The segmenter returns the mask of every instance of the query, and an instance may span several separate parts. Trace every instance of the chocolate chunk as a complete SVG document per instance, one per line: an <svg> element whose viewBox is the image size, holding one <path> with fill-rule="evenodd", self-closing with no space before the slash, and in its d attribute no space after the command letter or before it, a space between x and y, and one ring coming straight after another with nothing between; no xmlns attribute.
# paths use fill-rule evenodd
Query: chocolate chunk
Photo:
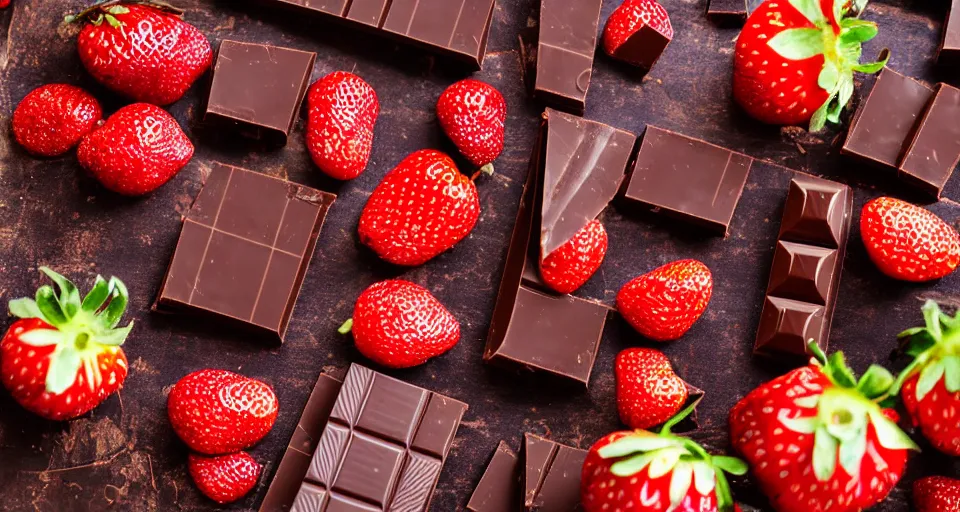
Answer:
<svg viewBox="0 0 960 512"><path fill-rule="evenodd" d="M587 451L571 447L528 433L524 435L523 457L526 466L522 472L522 484L524 509L531 512L572 512L582 510L580 503L580 489L581 473Z"/></svg>
<svg viewBox="0 0 960 512"><path fill-rule="evenodd" d="M277 341L282 341L325 217L336 196L252 171L215 162L206 183L186 217L175 252L164 279L155 307L159 311L209 314L272 336Z"/></svg>
<svg viewBox="0 0 960 512"><path fill-rule="evenodd" d="M751 157L699 140L653 126L648 125L623 197L628 203L670 215L707 228L725 236L744 187L753 161Z"/></svg>
<svg viewBox="0 0 960 512"><path fill-rule="evenodd" d="M748 12L746 0L708 0L707 17L714 23L723 26L742 26L746 20Z"/></svg>
<svg viewBox="0 0 960 512"><path fill-rule="evenodd" d="M940 83L934 96L914 131L914 135L899 166L898 176L902 180L911 184L938 199L960 158L960 89Z"/></svg>
<svg viewBox="0 0 960 512"><path fill-rule="evenodd" d="M471 512L521 512L519 462L517 455L506 442L501 440L496 450L468 503L466 509Z"/></svg>
<svg viewBox="0 0 960 512"><path fill-rule="evenodd" d="M943 27L943 32L936 63L946 65L955 65L960 64L960 0L952 0L947 19L945 21Z"/></svg>
<svg viewBox="0 0 960 512"><path fill-rule="evenodd" d="M600 15L601 0L540 0L540 21L534 87L534 96L557 108L580 114L584 112L586 98L590 83Z"/></svg>
<svg viewBox="0 0 960 512"><path fill-rule="evenodd" d="M790 183L781 226L754 348L755 354L777 357L791 363L803 363L809 356L808 341L815 340L826 353L852 215L853 196L849 186L818 178L798 175Z"/></svg>
<svg viewBox="0 0 960 512"><path fill-rule="evenodd" d="M613 53L613 57L649 71L657 61L672 39L672 34L664 34L647 24L643 24L640 28L630 35Z"/></svg>
<svg viewBox="0 0 960 512"><path fill-rule="evenodd" d="M263 139L272 144L284 145L299 115L300 106L308 88L316 54L294 49L225 40L221 42L214 66L212 83L204 115L204 121L213 121L237 127L242 134L257 139Z"/></svg>

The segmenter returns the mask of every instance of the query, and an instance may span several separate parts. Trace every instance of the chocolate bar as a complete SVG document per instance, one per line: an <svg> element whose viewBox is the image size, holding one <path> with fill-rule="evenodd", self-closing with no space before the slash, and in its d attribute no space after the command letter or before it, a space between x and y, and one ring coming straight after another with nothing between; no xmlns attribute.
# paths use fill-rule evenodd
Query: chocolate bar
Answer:
<svg viewBox="0 0 960 512"><path fill-rule="evenodd" d="M653 126L648 124L633 170L628 179L623 198L629 204L670 215L724 235L728 234L730 223L746 182L753 161L751 157L696 139Z"/></svg>
<svg viewBox="0 0 960 512"><path fill-rule="evenodd" d="M523 510L520 497L520 478L519 474L520 462L516 454L505 441L500 441L496 450L468 503L466 509L471 512L519 512Z"/></svg>
<svg viewBox="0 0 960 512"><path fill-rule="evenodd" d="M954 65L960 64L960 0L952 0L947 19L945 21L943 27L943 33L937 57L937 64Z"/></svg>
<svg viewBox="0 0 960 512"><path fill-rule="evenodd" d="M587 454L585 450L574 448L528 433L524 435L523 458L525 462L522 478L523 499L524 509L528 511L557 512L572 512L582 510L580 503L580 485L582 468Z"/></svg>
<svg viewBox="0 0 960 512"><path fill-rule="evenodd" d="M534 87L534 96L544 101L549 105L578 114L583 114L591 77L599 23L601 0L540 0L540 21Z"/></svg>
<svg viewBox="0 0 960 512"><path fill-rule="evenodd" d="M790 183L754 349L755 354L775 357L794 363L801 363L810 357L808 342L813 339L826 353L852 215L853 196L849 186L818 178L797 175Z"/></svg>
<svg viewBox="0 0 960 512"><path fill-rule="evenodd" d="M748 12L747 0L708 0L707 17L716 24L723 26L739 26L743 25L747 18Z"/></svg>
<svg viewBox="0 0 960 512"><path fill-rule="evenodd" d="M354 363L349 370L291 508L291 512L316 512L348 510L399 510L415 512L427 510L443 466L467 405L461 402L373 371Z"/></svg>
<svg viewBox="0 0 960 512"><path fill-rule="evenodd" d="M224 40L220 45L213 68L213 76L203 120L216 122L235 127L244 135L273 144L284 145L298 117L302 101L306 93L316 57L316 53L266 45Z"/></svg>
<svg viewBox="0 0 960 512"><path fill-rule="evenodd" d="M898 177L938 199L960 158L960 95L960 89L940 83L933 98L914 131L913 137L898 168Z"/></svg>
<svg viewBox="0 0 960 512"><path fill-rule="evenodd" d="M270 335L277 341L282 341L325 217L336 196L252 171L215 162L211 173L184 221L182 231L155 305L156 311L205 313Z"/></svg>
<svg viewBox="0 0 960 512"><path fill-rule="evenodd" d="M346 25L415 45L462 61L477 70L481 69L489 34L495 0L260 0L264 4L290 6Z"/></svg>

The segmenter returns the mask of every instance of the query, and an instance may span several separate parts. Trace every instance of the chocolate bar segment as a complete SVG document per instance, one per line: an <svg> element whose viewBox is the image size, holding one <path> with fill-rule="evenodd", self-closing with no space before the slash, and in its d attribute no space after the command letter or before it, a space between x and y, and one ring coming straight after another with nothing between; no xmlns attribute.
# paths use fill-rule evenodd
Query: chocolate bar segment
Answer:
<svg viewBox="0 0 960 512"><path fill-rule="evenodd" d="M522 512L520 492L520 462L517 455L506 442L501 440L496 450L468 503L466 509L471 512Z"/></svg>
<svg viewBox="0 0 960 512"><path fill-rule="evenodd" d="M899 166L898 176L903 181L907 182L938 199L960 158L960 89L942 83L937 86L936 93L914 131L914 135Z"/></svg>
<svg viewBox="0 0 960 512"><path fill-rule="evenodd" d="M741 26L747 20L748 10L746 0L708 0L707 17L714 23L723 26Z"/></svg>
<svg viewBox="0 0 960 512"><path fill-rule="evenodd" d="M649 71L657 61L672 39L673 35L672 29L666 33L661 32L644 22L640 28L628 36L626 40L613 52L612 57Z"/></svg>
<svg viewBox="0 0 960 512"><path fill-rule="evenodd" d="M632 173L628 178L624 198L627 202L651 210L658 211L706 228L719 234L727 235L730 223L746 182L753 161L751 157L696 139L653 126L648 124Z"/></svg>
<svg viewBox="0 0 960 512"><path fill-rule="evenodd" d="M216 162L192 209L186 216L180 238L163 282L155 307L158 311L203 313L216 316L270 335L278 341L283 339L324 219L336 196L252 171Z"/></svg>
<svg viewBox="0 0 960 512"><path fill-rule="evenodd" d="M798 175L790 183L781 226L754 348L754 354L776 357L792 363L803 363L810 355L807 345L810 340L816 340L821 349L826 353L852 215L853 197L849 186L818 178Z"/></svg>
<svg viewBox="0 0 960 512"><path fill-rule="evenodd" d="M214 64L213 77L204 115L204 120L218 122L236 127L243 135L281 145L285 143L299 115L300 106L306 93L316 57L315 53L268 45L225 40L221 44Z"/></svg>
<svg viewBox="0 0 960 512"><path fill-rule="evenodd" d="M943 34L937 57L937 63L944 65L956 65L960 64L960 0L952 0L948 15L943 25Z"/></svg>
<svg viewBox="0 0 960 512"><path fill-rule="evenodd" d="M580 484L582 467L587 454L585 450L574 448L528 433L524 437L523 457L525 464L522 484L524 509L528 511L559 512L571 512L582 510L580 503Z"/></svg>
<svg viewBox="0 0 960 512"><path fill-rule="evenodd" d="M534 96L554 107L578 114L583 114L591 78L594 54L597 42L601 0L540 0L540 21L534 87Z"/></svg>

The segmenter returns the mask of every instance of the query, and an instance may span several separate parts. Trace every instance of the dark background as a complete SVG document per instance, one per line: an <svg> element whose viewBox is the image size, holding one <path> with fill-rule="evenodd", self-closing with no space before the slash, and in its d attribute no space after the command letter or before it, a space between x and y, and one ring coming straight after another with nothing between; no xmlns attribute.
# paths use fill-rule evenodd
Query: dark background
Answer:
<svg viewBox="0 0 960 512"><path fill-rule="evenodd" d="M206 79L170 108L197 146L196 156L174 180L147 198L125 199L109 193L82 175L73 155L47 161L29 157L12 140L7 126L14 106L30 90L47 82L67 82L91 88L110 113L125 103L95 84L84 72L76 55L74 31L59 27L61 18L85 5L77 0L14 0L13 8L0 12L0 135L0 299L31 295L38 284L37 266L48 265L87 287L96 273L122 277L133 295L128 316L138 323L125 346L132 368L124 388L91 413L68 423L47 422L27 414L0 391L0 493L3 510L203 510L215 507L192 486L185 465L187 451L168 426L164 402L171 385L186 373L206 367L225 368L267 381L275 387L282 407L275 429L252 453L266 468L257 490L231 508L256 509L319 372L343 372L351 361L364 362L349 339L335 333L361 291L375 281L398 275L428 287L461 320L462 339L451 352L418 368L388 373L470 403L431 507L433 511L462 509L500 439L517 446L524 431L585 448L607 432L621 428L615 410L613 363L616 352L629 346L652 346L613 314L609 319L589 390L485 366L481 354L541 107L529 99L524 88L519 36L536 25L537 0L499 0L483 70L474 76L498 86L509 102L505 151L496 163L496 175L479 179L482 215L471 236L451 251L419 268L404 270L383 264L357 243L356 223L366 199L382 176L408 153L427 146L453 151L435 122L434 104L442 89L469 73L424 52L292 14L268 10L247 2L183 0L186 20L198 26L215 46L223 37L317 51L314 79L336 70L355 71L375 87L382 106L370 165L360 178L341 185L325 178L310 162L303 143L302 120L285 148L276 151L202 125L198 116ZM925 286L899 283L883 277L868 260L856 228L862 203L883 193L918 200L883 174L840 159L841 129L816 134L759 125L738 112L730 100L730 72L736 29L718 29L704 18L704 0L664 0L677 34L652 72L646 77L597 53L586 116L640 134L647 122L705 139L796 170L836 179L855 187L856 207L830 349L844 349L858 373L875 361L899 368L889 357L898 331L922 323L919 307L929 297L949 306L960 306L960 273ZM340 194L324 227L283 347L240 337L215 325L149 313L186 213L213 161L219 160ZM602 216L610 236L610 249L603 267L581 293L611 303L618 288L632 277L676 258L698 257L713 270L716 288L706 314L683 339L662 346L680 375L708 392L699 412L704 427L693 435L714 451L727 450L726 412L746 392L783 371L750 356L790 171L769 165L755 165L726 239L710 237L657 217L628 215L610 207ZM872 3L864 17L880 23L880 37L865 46L866 57L891 47L891 67L931 83L954 78L933 65L947 1ZM958 474L958 463L929 449L913 458L903 483L877 511L907 511L909 483L922 474ZM960 218L960 179L953 179L934 211L956 226ZM765 503L749 485L738 484L736 497L756 507ZM616 8L615 0L604 0L602 21ZM874 79L858 79L858 98Z"/></svg>

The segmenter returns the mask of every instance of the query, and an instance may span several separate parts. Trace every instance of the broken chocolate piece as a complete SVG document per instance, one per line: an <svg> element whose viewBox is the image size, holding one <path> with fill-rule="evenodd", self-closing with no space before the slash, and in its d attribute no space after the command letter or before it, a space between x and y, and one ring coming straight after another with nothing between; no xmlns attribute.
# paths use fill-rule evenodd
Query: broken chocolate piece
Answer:
<svg viewBox="0 0 960 512"><path fill-rule="evenodd" d="M466 507L469 512L519 512L523 509L521 505L520 486L520 462L517 455L506 442L501 440L496 450Z"/></svg>
<svg viewBox="0 0 960 512"><path fill-rule="evenodd" d="M742 26L747 19L748 11L746 0L708 0L707 17L714 23L721 26Z"/></svg>
<svg viewBox="0 0 960 512"><path fill-rule="evenodd" d="M943 32L936 63L951 66L960 64L960 0L952 0L948 15L943 25Z"/></svg>
<svg viewBox="0 0 960 512"><path fill-rule="evenodd" d="M938 199L960 158L960 89L942 83L937 86L936 93L914 131L914 135L899 165L898 177Z"/></svg>
<svg viewBox="0 0 960 512"><path fill-rule="evenodd" d="M578 114L583 114L591 77L599 23L601 0L540 0L540 21L534 87L534 96L554 107Z"/></svg>
<svg viewBox="0 0 960 512"><path fill-rule="evenodd" d="M571 512L582 510L580 503L580 488L581 474L587 451L567 446L526 432L524 442L522 457L525 462L522 474L523 503L525 510L532 512L536 511L551 512Z"/></svg>

